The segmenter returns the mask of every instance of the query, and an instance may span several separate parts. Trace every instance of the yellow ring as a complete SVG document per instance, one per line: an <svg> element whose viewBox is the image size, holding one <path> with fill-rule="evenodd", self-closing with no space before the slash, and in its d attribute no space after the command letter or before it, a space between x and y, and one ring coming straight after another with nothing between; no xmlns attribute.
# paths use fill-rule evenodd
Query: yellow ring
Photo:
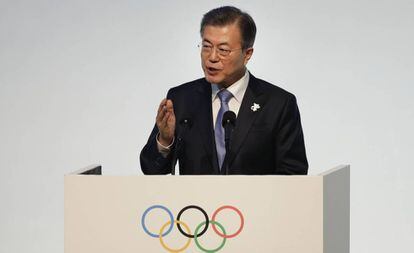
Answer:
<svg viewBox="0 0 414 253"><path fill-rule="evenodd" d="M167 226L171 224L171 221L169 221L163 225L160 230L159 235L160 242L164 249L168 251L169 252L178 253L183 251L189 247L190 246L191 238L189 238L185 245L181 248L177 249L172 249L170 248L164 243L162 233L163 235L164 230ZM181 221L175 220L174 221L175 224L179 224L183 226L188 234L190 234L191 233L189 228L188 225Z"/></svg>

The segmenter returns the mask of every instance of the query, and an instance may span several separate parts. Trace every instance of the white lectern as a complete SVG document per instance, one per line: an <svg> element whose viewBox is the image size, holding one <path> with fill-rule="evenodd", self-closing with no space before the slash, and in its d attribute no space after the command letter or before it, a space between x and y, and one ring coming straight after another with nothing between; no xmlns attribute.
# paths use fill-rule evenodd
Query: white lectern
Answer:
<svg viewBox="0 0 414 253"><path fill-rule="evenodd" d="M322 174L313 176L101 176L101 167L96 165L65 176L65 212L64 245L65 253L127 253L150 252L242 252L277 253L349 253L350 225L350 169L348 165L339 166Z"/></svg>

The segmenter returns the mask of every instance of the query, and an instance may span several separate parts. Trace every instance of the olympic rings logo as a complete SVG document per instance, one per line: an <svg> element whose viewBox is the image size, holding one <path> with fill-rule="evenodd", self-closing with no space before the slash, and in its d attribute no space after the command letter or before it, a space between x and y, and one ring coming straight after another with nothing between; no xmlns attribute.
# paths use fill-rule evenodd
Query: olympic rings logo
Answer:
<svg viewBox="0 0 414 253"><path fill-rule="evenodd" d="M158 238L162 247L169 252L177 253L186 250L190 245L191 239L193 238L197 247L203 252L213 253L217 252L223 248L227 239L233 238L240 234L244 226L244 217L240 210L234 206L226 205L219 208L213 213L211 221L205 210L198 206L192 205L187 206L180 210L175 220L172 213L167 207L160 205L153 205L146 209L141 218L141 224L144 231L150 236L154 238ZM229 209L235 212L240 218L240 226L236 232L232 234L228 234L222 224L219 223L216 219L218 213L225 209ZM147 214L155 209L160 209L166 212L170 219L163 225L157 233L153 233L149 231L145 223ZM180 219L183 213L190 209L194 209L200 211L205 218L205 221L201 222L195 229L192 235L188 225ZM217 247L213 249L207 249L202 246L198 239L200 237L207 231L210 224L212 225L213 230L219 237L223 238L221 244ZM181 234L188 238L185 244L181 248L173 249L166 245L163 238L171 232L175 224Z"/></svg>

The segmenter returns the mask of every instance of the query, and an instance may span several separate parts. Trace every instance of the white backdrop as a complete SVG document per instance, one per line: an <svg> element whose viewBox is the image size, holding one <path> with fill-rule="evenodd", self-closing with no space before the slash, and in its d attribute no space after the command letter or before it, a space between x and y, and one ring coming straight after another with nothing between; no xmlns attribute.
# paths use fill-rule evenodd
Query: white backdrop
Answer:
<svg viewBox="0 0 414 253"><path fill-rule="evenodd" d="M253 74L293 92L297 97L301 113L311 174L316 174L339 164L351 164L351 252L413 252L414 224L414 168L410 159L413 154L414 96L414 2L410 0L360 0L338 1L327 0L255 1L125 1L93 0L89 1L15 0L0 0L0 252L63 253L63 174L93 163L103 164L104 174L130 175L141 174L138 155L153 125L157 106L170 87L201 77L202 73L197 47L199 40L199 25L202 15L208 10L223 4L233 4L249 12L255 19L258 29L254 55L248 66Z"/></svg>

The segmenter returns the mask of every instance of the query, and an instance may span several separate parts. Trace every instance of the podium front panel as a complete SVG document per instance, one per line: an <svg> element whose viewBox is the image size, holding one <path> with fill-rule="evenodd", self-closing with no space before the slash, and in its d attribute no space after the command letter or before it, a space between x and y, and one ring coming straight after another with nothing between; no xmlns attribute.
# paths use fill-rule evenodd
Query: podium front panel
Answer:
<svg viewBox="0 0 414 253"><path fill-rule="evenodd" d="M201 252L250 252L281 252L286 253L323 252L323 177L317 176L112 176L68 175L65 179L65 253L86 253L97 252L102 253L125 252ZM197 237L192 238L197 227ZM209 225L205 228L207 221Z"/></svg>

